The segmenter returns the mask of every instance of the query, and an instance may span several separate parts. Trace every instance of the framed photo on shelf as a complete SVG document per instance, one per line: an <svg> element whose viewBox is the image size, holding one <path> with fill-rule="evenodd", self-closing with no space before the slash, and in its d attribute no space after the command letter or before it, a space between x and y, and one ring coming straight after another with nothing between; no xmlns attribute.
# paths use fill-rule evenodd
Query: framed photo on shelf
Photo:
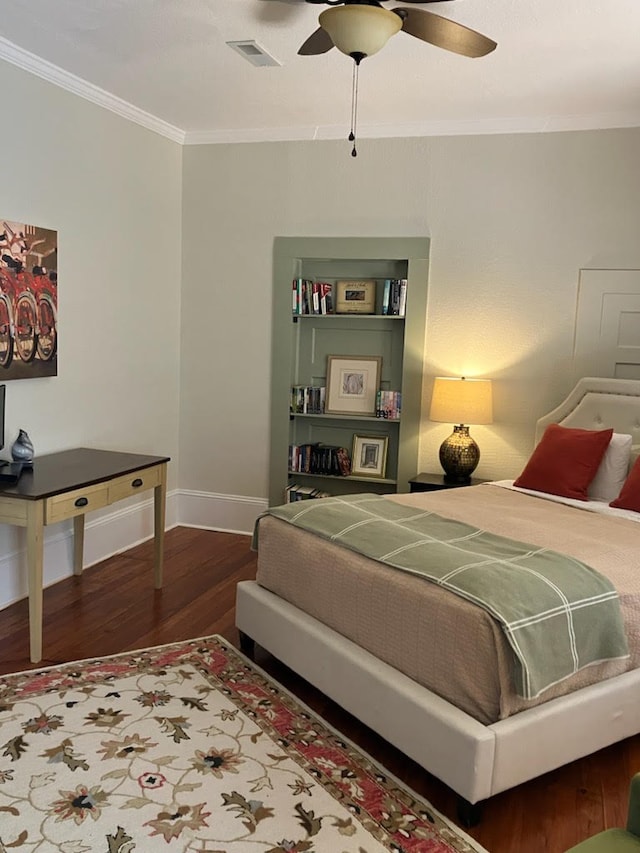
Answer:
<svg viewBox="0 0 640 853"><path fill-rule="evenodd" d="M353 439L352 464L352 475L384 479L386 470L388 440L388 436L366 436L354 434Z"/></svg>
<svg viewBox="0 0 640 853"><path fill-rule="evenodd" d="M336 282L335 307L336 313L358 313L371 314L375 313L376 280L343 280Z"/></svg>
<svg viewBox="0 0 640 853"><path fill-rule="evenodd" d="M348 356L328 355L327 360L325 414L337 414L359 416L376 416L376 399L379 386L382 360L381 356Z"/></svg>

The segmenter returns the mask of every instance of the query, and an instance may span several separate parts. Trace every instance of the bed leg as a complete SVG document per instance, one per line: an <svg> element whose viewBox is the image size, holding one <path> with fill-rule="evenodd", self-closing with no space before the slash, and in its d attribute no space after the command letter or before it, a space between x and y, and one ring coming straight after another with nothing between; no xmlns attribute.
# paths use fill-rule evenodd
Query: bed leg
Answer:
<svg viewBox="0 0 640 853"><path fill-rule="evenodd" d="M457 800L457 818L464 828L470 828L479 824L481 820L483 807L481 803L471 803L465 799L459 796Z"/></svg>
<svg viewBox="0 0 640 853"><path fill-rule="evenodd" d="M243 653L248 657L253 660L255 653L255 641L245 633L239 630L239 636L240 648Z"/></svg>

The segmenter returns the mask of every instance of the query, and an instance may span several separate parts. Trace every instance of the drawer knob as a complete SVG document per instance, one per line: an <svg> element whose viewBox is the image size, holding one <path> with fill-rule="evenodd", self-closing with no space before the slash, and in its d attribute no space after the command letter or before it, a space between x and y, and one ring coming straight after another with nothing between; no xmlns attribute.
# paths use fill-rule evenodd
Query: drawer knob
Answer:
<svg viewBox="0 0 640 853"><path fill-rule="evenodd" d="M135 478L132 483L132 487L137 488L143 485L143 480L140 478Z"/></svg>
<svg viewBox="0 0 640 853"><path fill-rule="evenodd" d="M89 501L87 497L79 497L75 502L75 506L78 507L83 507L88 505Z"/></svg>

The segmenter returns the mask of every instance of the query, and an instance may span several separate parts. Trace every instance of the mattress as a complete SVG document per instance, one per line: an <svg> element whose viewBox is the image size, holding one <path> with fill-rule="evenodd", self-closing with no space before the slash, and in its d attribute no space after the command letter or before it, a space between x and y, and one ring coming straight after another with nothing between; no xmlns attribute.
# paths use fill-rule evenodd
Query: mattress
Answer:
<svg viewBox="0 0 640 853"><path fill-rule="evenodd" d="M501 535L569 554L607 576L618 590L630 654L628 659L595 664L554 685L533 701L517 695L512 684L513 654L497 622L483 609L430 582L376 562L269 516L260 519L257 582L359 645L486 725L577 689L640 666L640 525L623 518L603 516L496 486L484 485L437 492L387 496L391 500L427 509Z"/></svg>

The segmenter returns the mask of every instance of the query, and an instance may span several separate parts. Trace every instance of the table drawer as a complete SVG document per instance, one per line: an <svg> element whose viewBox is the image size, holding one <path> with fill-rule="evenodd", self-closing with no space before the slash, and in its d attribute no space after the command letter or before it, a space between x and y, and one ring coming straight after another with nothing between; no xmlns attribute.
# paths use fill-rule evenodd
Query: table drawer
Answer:
<svg viewBox="0 0 640 853"><path fill-rule="evenodd" d="M158 486L161 481L162 465L152 467L143 469L115 479L108 484L109 492L109 503L115 502L133 495Z"/></svg>
<svg viewBox="0 0 640 853"><path fill-rule="evenodd" d="M47 499L45 503L45 524L57 522L107 506L109 502L109 487L107 483L103 483L56 495Z"/></svg>

